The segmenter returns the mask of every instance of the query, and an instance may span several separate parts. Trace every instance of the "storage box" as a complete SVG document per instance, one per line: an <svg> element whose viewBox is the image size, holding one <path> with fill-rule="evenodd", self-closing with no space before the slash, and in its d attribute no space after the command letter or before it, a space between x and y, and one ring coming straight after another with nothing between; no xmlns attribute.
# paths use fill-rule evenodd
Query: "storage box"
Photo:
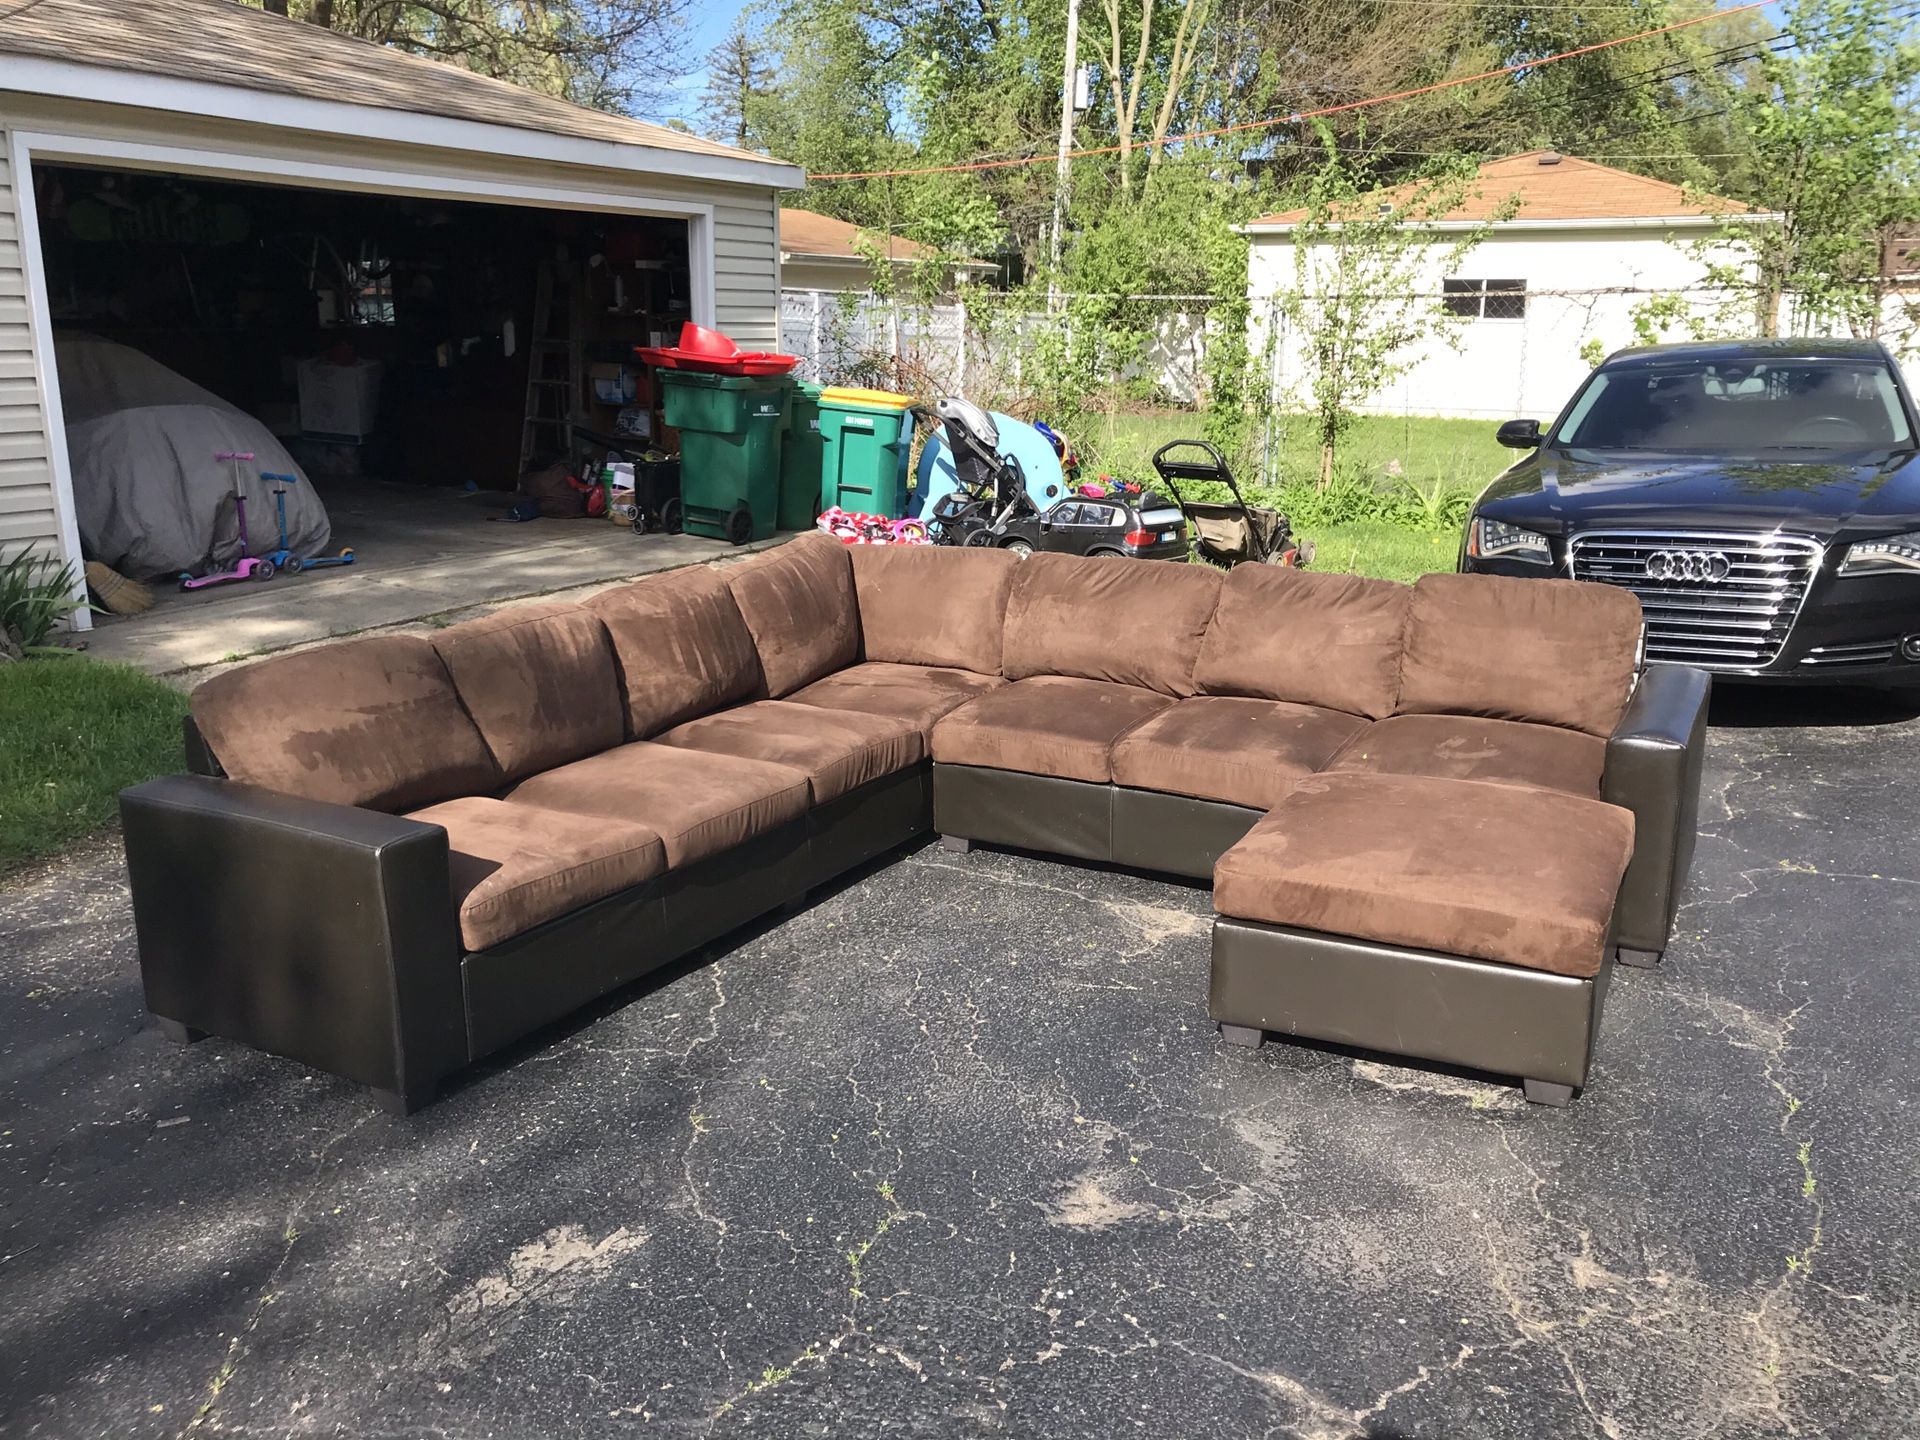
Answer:
<svg viewBox="0 0 1920 1440"><path fill-rule="evenodd" d="M653 413L649 409L642 407L628 407L620 410L616 418L615 433L624 438L652 439L654 434Z"/></svg>
<svg viewBox="0 0 1920 1440"><path fill-rule="evenodd" d="M298 362L297 375L301 430L305 435L359 441L373 432L378 419L379 393L383 368L379 361L357 360L343 366L315 358Z"/></svg>
<svg viewBox="0 0 1920 1440"><path fill-rule="evenodd" d="M635 372L620 364L595 363L589 367L589 378L596 402L612 405L624 405L633 402L638 396L637 376Z"/></svg>

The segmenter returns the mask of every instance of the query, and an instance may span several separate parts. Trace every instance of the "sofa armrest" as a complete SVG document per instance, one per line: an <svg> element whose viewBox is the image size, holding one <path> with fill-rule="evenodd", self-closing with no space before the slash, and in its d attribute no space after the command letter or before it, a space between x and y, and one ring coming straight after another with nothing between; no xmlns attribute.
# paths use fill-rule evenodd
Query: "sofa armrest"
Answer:
<svg viewBox="0 0 1920 1440"><path fill-rule="evenodd" d="M120 805L145 995L149 1011L188 1030L229 1037L372 1087L393 1107L408 1111L430 1099L439 1082L468 1061L460 947L449 882L448 838L444 828L370 810L320 803L225 780L181 774L124 790Z"/></svg>
<svg viewBox="0 0 1920 1440"><path fill-rule="evenodd" d="M1607 743L1601 798L1633 811L1636 824L1634 851L1621 885L1615 919L1615 942L1625 951L1640 952L1634 957L1648 962L1664 952L1695 844L1711 677L1704 670L1659 665L1643 672L1621 720Z"/></svg>

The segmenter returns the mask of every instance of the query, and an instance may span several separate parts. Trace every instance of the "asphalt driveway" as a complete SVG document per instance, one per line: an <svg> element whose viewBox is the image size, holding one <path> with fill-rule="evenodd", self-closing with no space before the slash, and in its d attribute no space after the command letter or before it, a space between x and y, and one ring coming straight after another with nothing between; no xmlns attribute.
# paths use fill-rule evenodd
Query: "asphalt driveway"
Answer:
<svg viewBox="0 0 1920 1440"><path fill-rule="evenodd" d="M0 897L0 1427L6 1436L603 1436L640 1430L722 1435L1481 1437L1912 1436L1920 1410L1919 841L1915 837L1919 724L1902 711L1771 698L1718 711L1692 896L1665 968L1617 976L1592 1087L1567 1111L1527 1107L1511 1085L1299 1045L1223 1048L1204 1015L1208 906L1204 889L1001 854L921 851L493 1063L412 1120L388 1118L343 1084L219 1041L178 1049L144 1025L122 869L110 845L13 883Z"/></svg>

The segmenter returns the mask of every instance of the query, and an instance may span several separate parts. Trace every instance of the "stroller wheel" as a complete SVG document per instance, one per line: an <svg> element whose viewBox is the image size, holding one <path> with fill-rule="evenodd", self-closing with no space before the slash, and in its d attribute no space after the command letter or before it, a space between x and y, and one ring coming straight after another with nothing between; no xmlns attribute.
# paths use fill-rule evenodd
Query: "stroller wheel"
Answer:
<svg viewBox="0 0 1920 1440"><path fill-rule="evenodd" d="M975 548L983 548L990 547L993 542L993 537L990 531L983 529L978 529L967 534L963 542L964 547Z"/></svg>

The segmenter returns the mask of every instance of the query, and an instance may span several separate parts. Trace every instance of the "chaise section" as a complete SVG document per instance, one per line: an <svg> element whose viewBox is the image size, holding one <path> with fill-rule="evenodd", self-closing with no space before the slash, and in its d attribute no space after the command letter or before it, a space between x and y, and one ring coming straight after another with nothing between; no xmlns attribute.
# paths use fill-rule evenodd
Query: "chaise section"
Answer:
<svg viewBox="0 0 1920 1440"><path fill-rule="evenodd" d="M901 718L929 735L935 723L955 708L1007 684L1001 677L952 668L870 660L824 677L785 697L791 702L835 710Z"/></svg>
<svg viewBox="0 0 1920 1440"><path fill-rule="evenodd" d="M806 774L814 804L824 804L853 790L918 764L926 755L926 738L913 722L895 717L834 710L783 701L764 701L741 706L683 724L654 738L657 744L780 764Z"/></svg>
<svg viewBox="0 0 1920 1440"><path fill-rule="evenodd" d="M969 702L939 721L932 733L932 753L936 763L982 767L1099 784L1112 782L1110 752L1117 739L1175 703L1170 696L1127 684L1053 676L1024 679Z"/></svg>
<svg viewBox="0 0 1920 1440"><path fill-rule="evenodd" d="M1250 698L1202 696L1181 700L1123 735L1110 749L1111 777L1117 785L1267 810L1278 804L1296 782L1321 768L1368 724L1356 716L1310 706Z"/></svg>
<svg viewBox="0 0 1920 1440"><path fill-rule="evenodd" d="M499 767L461 702L442 660L427 641L411 636L379 636L351 640L256 662L209 680L195 690L190 705L197 729L227 775L237 782L330 804L400 812L461 795L493 791L503 782Z"/></svg>
<svg viewBox="0 0 1920 1440"><path fill-rule="evenodd" d="M508 799L519 804L639 824L660 836L668 868L675 870L740 845L805 815L810 794L807 774L783 764L638 741L533 777L509 791Z"/></svg>
<svg viewBox="0 0 1920 1440"><path fill-rule="evenodd" d="M1562 727L1474 717L1469 715L1400 715L1370 724L1347 743L1325 768L1333 774L1401 775L1494 782L1549 790L1597 800L1607 753L1607 742L1588 734Z"/></svg>
<svg viewBox="0 0 1920 1440"><path fill-rule="evenodd" d="M1613 901L1633 848L1633 816L1595 800L1519 786L1425 777L1341 774L1307 778L1216 865L1214 955L1209 1007L1228 1039L1253 1044L1268 1030L1522 1075L1531 1100L1564 1104L1585 1083L1604 985Z"/></svg>
<svg viewBox="0 0 1920 1440"><path fill-rule="evenodd" d="M1608 802L1633 811L1636 824L1635 854L1620 889L1615 926L1619 960L1644 967L1658 962L1667 945L1695 845L1711 681L1706 671L1661 665L1642 674L1620 721L1607 742L1602 794Z"/></svg>
<svg viewBox="0 0 1920 1440"><path fill-rule="evenodd" d="M560 812L482 797L467 797L413 812L407 819L443 827L448 835L450 888L464 945L470 951L482 951L564 914L654 878L666 868L663 841L652 831L634 823Z"/></svg>

